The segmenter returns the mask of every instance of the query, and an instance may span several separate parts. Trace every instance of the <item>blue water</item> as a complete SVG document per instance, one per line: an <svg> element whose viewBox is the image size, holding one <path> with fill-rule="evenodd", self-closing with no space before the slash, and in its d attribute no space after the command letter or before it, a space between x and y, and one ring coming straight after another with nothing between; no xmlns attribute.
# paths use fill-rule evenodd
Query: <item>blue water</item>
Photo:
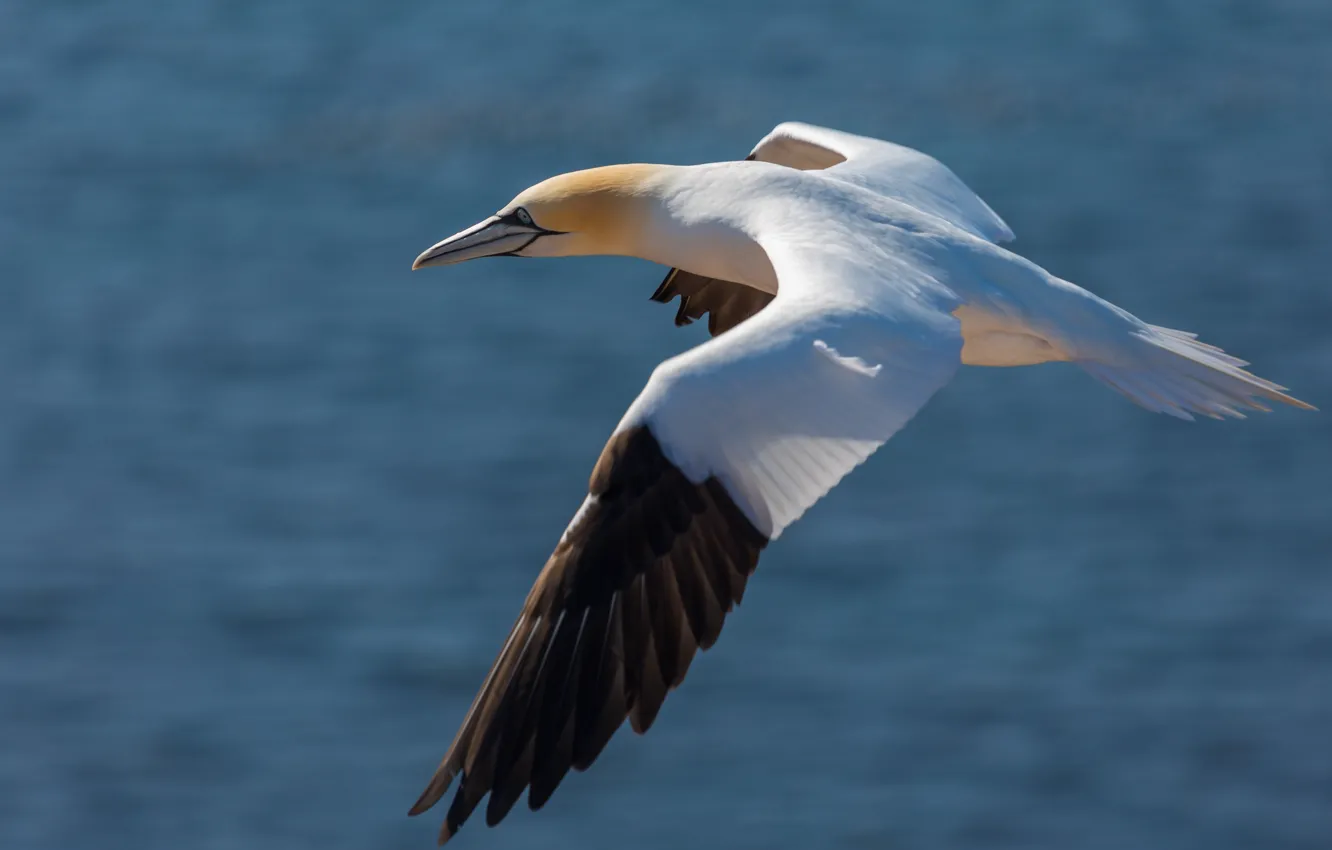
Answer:
<svg viewBox="0 0 1332 850"><path fill-rule="evenodd" d="M439 817L404 817L449 741L534 576L578 503L600 445L657 361L702 339L647 299L662 270L630 260L487 262L409 275L413 256L550 173L614 161L695 162L739 157L778 120L801 119L902 141L944 158L1009 221L1024 254L1156 323L1199 331L1315 404L1332 409L1332 9L1324 0L1123 2L508 3L5 0L0 10L0 839L4 850L431 847ZM518 810L496 831L469 823L455 846L505 848L1328 848L1332 839L1332 417L1287 410L1242 422L1185 424L1138 410L1068 366L965 371L902 433L766 553L743 606L644 739L622 732L590 772L570 777L542 813Z"/></svg>

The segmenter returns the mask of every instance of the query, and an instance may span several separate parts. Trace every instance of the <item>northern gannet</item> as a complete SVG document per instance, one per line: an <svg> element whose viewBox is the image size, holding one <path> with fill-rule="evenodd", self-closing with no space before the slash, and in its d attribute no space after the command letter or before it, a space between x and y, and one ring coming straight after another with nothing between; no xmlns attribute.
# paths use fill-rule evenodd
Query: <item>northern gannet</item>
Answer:
<svg viewBox="0 0 1332 850"><path fill-rule="evenodd" d="M708 315L712 339L659 365L613 432L591 474L588 494L543 569L447 753L411 814L428 810L462 777L440 833L442 845L489 793L486 823L499 823L527 787L532 809L543 806L569 769L587 769L626 717L639 734L650 728L668 691L681 683L695 653L716 642L726 614L739 602L763 548L904 425L963 364L1009 367L1068 360L1146 409L1179 417L1242 417L1245 409L1267 410L1264 400L1313 409L1241 367L1247 364L1183 331L1154 326L998 245L1014 238L1008 226L946 166L924 154L896 144L799 123L783 123L761 140L745 161L686 166L619 164L556 176L525 190L493 216L425 250L412 268L450 264L487 256L628 255L673 267L652 298L680 298L677 325Z"/></svg>

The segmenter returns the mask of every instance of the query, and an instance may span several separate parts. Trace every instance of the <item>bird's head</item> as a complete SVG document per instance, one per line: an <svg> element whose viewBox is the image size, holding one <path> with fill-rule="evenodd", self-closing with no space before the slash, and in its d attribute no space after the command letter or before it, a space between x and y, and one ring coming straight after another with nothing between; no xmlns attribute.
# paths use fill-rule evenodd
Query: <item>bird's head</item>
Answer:
<svg viewBox="0 0 1332 850"><path fill-rule="evenodd" d="M489 218L430 247L415 260L412 268L452 264L486 256L567 256L600 254L633 255L661 182L656 179L665 167L649 165L613 165L559 175L530 187Z"/></svg>

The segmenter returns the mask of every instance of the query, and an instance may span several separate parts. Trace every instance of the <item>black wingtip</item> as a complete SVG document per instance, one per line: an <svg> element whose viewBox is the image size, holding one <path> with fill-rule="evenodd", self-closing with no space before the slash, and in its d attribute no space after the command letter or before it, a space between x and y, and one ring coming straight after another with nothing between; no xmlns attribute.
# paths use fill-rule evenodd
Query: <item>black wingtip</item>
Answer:
<svg viewBox="0 0 1332 850"><path fill-rule="evenodd" d="M437 840L437 846L444 846L456 832L450 825L447 819L442 825Z"/></svg>
<svg viewBox="0 0 1332 850"><path fill-rule="evenodd" d="M417 816L432 808L444 795L448 790L455 775L455 770L440 769L431 779L418 799L408 811L408 816Z"/></svg>
<svg viewBox="0 0 1332 850"><path fill-rule="evenodd" d="M419 815L430 809L442 796L443 790L436 792L436 784L433 780L408 811L408 816L414 817Z"/></svg>
<svg viewBox="0 0 1332 850"><path fill-rule="evenodd" d="M667 274L661 283L650 297L650 300L660 303L667 303L677 294L673 291L672 284L674 279L679 272L679 268L673 268Z"/></svg>
<svg viewBox="0 0 1332 850"><path fill-rule="evenodd" d="M408 811L408 816L413 817L418 816L431 808L438 801L438 797L431 798L430 793L431 789L427 789Z"/></svg>
<svg viewBox="0 0 1332 850"><path fill-rule="evenodd" d="M690 303L690 296L681 296L679 307L676 315L674 319L674 326L681 327L691 324L695 320L688 314L688 310Z"/></svg>
<svg viewBox="0 0 1332 850"><path fill-rule="evenodd" d="M436 836L440 846L451 840L488 795L485 823L493 826L504 818L528 786L528 807L541 809L571 770L586 770L625 721L640 735L651 729L670 690L681 683L696 650L696 633L710 643L720 631L725 611L739 598L767 539L755 528L716 477L693 483L669 460L648 425L617 431L601 454L589 480L590 504L568 528L568 544L557 547L477 698L454 743L409 814L418 815L441 801L456 778L456 792ZM548 591L575 586L577 597ZM626 528L622 521L627 514L636 517Z"/></svg>

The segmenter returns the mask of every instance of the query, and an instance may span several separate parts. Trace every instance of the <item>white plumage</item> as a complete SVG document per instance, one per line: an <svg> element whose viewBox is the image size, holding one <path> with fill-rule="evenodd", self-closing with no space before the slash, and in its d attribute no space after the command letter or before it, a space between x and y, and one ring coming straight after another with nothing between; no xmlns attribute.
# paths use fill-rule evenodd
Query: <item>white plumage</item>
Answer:
<svg viewBox="0 0 1332 850"><path fill-rule="evenodd" d="M729 332L660 365L620 426L649 425L670 458L695 482L717 474L759 529L772 539L903 426L965 362L1006 366L1068 359L1147 409L1190 419L1193 414L1242 416L1241 408L1265 409L1257 397L1298 404L1279 387L1242 370L1244 363L1182 332L1153 326L995 244L1014 237L1007 225L944 165L921 153L898 145L802 124L782 124L758 144L751 157L774 167L735 162L676 172L674 208L683 220L704 220L708 209L730 218L725 233L742 233L762 246L776 276L776 298L767 308ZM700 254L727 250L715 236L676 264L706 266ZM759 271L748 283L765 283Z"/></svg>
<svg viewBox="0 0 1332 850"><path fill-rule="evenodd" d="M530 593L518 622L414 813L430 808L459 774L463 777L440 834L445 841L488 794L487 822L498 822L526 787L532 808L541 807L569 769L586 769L625 718L646 732L669 689L679 684L696 650L711 646L757 563L759 551L908 422L961 365L1012 366L1067 360L1149 410L1177 416L1238 417L1271 401L1309 407L1242 368L1247 364L1181 331L1151 325L998 245L1013 238L1009 227L947 167L922 153L885 142L793 122L778 126L744 161L692 166L612 166L555 177L525 191L491 218L437 244L417 258L416 268L490 255L627 254L674 266L653 299L682 298L677 325L711 314L712 339L659 365L620 422L590 477L589 492Z"/></svg>

